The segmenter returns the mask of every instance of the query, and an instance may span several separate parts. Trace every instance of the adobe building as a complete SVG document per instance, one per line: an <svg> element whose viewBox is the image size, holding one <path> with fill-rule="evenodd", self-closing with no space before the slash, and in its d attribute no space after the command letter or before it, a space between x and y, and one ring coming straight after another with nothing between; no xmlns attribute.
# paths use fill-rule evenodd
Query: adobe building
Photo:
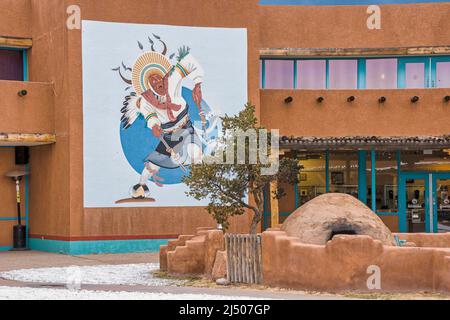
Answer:
<svg viewBox="0 0 450 320"><path fill-rule="evenodd" d="M12 249L12 228L17 224L15 188L7 173L17 169L28 172L21 182L23 223L28 226L27 236L30 249L71 254L114 252L152 251L181 234L194 234L197 227L213 227L214 223L202 206L193 204L185 195L179 181L184 166L178 162L175 175L155 137L155 126L168 135L175 124L199 130L189 120L201 120L205 113L212 117L214 105L223 105L222 115L236 96L243 102L232 106L241 108L246 99L256 105L258 118L267 128L280 129L282 156L297 158L302 166L297 186L282 186L288 195L277 203L267 194L262 230L280 223L299 206L322 193L333 192L352 194L373 209L393 232L448 232L450 228L450 18L450 4L439 1L380 1L381 29L368 26L368 4L341 6L338 1L318 0L312 7L307 0L286 1L252 0L77 0L2 0L0 4L0 106L1 110L0 137L0 187L2 191L0 219L0 250ZM157 94L149 80L157 74L169 76L170 101L158 99L153 105L171 106L143 112ZM248 232L250 216L241 216L232 220L231 232ZM197 104L198 86L202 87L203 97ZM149 146L160 153L147 155ZM127 197L142 193L140 201ZM20 155L29 149L29 161ZM84 21L77 27L77 18ZM164 188L155 187L160 181Z"/></svg>

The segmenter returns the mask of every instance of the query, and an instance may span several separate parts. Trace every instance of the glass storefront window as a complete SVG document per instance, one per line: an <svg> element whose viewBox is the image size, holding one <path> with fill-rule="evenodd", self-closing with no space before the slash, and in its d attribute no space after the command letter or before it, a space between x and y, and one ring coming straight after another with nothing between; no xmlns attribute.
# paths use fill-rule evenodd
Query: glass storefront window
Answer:
<svg viewBox="0 0 450 320"><path fill-rule="evenodd" d="M319 152L317 153L312 153L302 154L300 157L300 165L304 168L300 170L299 178L298 192L299 206L300 206L320 195L326 193L326 167L325 152Z"/></svg>
<svg viewBox="0 0 450 320"><path fill-rule="evenodd" d="M428 150L406 151L402 151L401 155L402 165L401 167L402 171L450 171L450 149L441 149L439 150Z"/></svg>
<svg viewBox="0 0 450 320"><path fill-rule="evenodd" d="M397 212L398 208L398 179L397 156L397 152L380 151L376 151L376 206L377 212L381 212L385 213L390 212ZM371 180L368 180L370 184Z"/></svg>
<svg viewBox="0 0 450 320"><path fill-rule="evenodd" d="M329 179L330 183L330 192L335 193L345 193L353 196L358 198L358 156L357 152L353 151L334 151L330 153L330 165L329 169L330 175Z"/></svg>
<svg viewBox="0 0 450 320"><path fill-rule="evenodd" d="M358 85L358 64L357 60L329 60L329 83L331 89L357 89Z"/></svg>
<svg viewBox="0 0 450 320"><path fill-rule="evenodd" d="M265 60L265 89L290 89L294 87L294 61L290 60Z"/></svg>
<svg viewBox="0 0 450 320"><path fill-rule="evenodd" d="M297 87L301 89L326 89L326 60L298 60L297 63L297 75L298 79Z"/></svg>
<svg viewBox="0 0 450 320"><path fill-rule="evenodd" d="M392 89L397 88L397 59L366 59L366 89Z"/></svg>

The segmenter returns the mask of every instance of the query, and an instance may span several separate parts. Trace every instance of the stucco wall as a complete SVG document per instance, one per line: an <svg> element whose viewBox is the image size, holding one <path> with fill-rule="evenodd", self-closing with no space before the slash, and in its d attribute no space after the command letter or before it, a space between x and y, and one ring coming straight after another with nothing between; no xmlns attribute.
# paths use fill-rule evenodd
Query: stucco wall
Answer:
<svg viewBox="0 0 450 320"><path fill-rule="evenodd" d="M53 120L57 143L53 145L32 148L30 154L30 235L68 236L70 232L71 219L69 210L71 199L69 185L70 177L74 177L70 160L70 153L78 150L70 150L69 126L71 119L71 111L75 108L81 108L80 103L73 103L81 97L74 97L71 91L72 82L73 64L68 57L69 48L65 24L66 16L66 1L56 0L43 1L37 0L30 0L32 25L31 30L31 36L33 40L33 47L29 52L29 81L34 82L45 82L53 84L55 110Z"/></svg>
<svg viewBox="0 0 450 320"><path fill-rule="evenodd" d="M423 233L417 233L411 234L405 233L397 234L401 240L405 240L414 244L419 247L433 247L450 248L450 233L431 234Z"/></svg>
<svg viewBox="0 0 450 320"><path fill-rule="evenodd" d="M31 36L31 4L30 0L2 0L0 3L1 20L0 23L0 36L4 36L17 37L27 38Z"/></svg>
<svg viewBox="0 0 450 320"><path fill-rule="evenodd" d="M450 107L443 99L449 92L445 89L404 89L400 90L261 90L261 122L269 128L280 129L280 135L292 136L386 136L444 135L449 133L448 123ZM294 100L290 105L283 102L287 96L292 96ZM419 103L412 103L410 98L416 95L420 97ZM388 100L381 105L378 101L381 96L385 96ZM348 96L355 96L355 102L347 102ZM324 102L319 104L316 99L321 96L325 98Z"/></svg>
<svg viewBox="0 0 450 320"><path fill-rule="evenodd" d="M434 45L446 45L450 34L448 15L450 4L436 4L407 6L383 6L383 29L379 31L367 31L365 7L259 7L256 0L192 1L162 0L82 0L78 1L60 0L2 0L0 10L3 14L0 23L0 35L33 38L33 47L30 51L30 81L53 83L55 112L53 120L58 143L51 146L34 147L31 152L30 203L31 233L37 236L51 236L61 239L94 239L103 237L134 236L163 236L193 233L198 226L213 226L213 221L202 208L83 209L83 155L81 30L68 31L65 26L67 5L74 4L81 6L82 19L134 23L248 28L249 62L249 99L256 104L263 123L274 128L280 128L283 134L307 135L392 134L442 134L447 123L448 107L441 102L446 90L415 90L422 98L419 104L413 106L407 101L412 92L403 91L387 93L388 101L383 108L376 103L381 92L353 92L358 99L350 106L345 102L348 92L322 92L326 99L322 106L314 105L317 92L289 91L262 91L260 102L259 79L259 47L368 47ZM249 217L239 217L232 224L232 231L248 231ZM294 103L285 107L283 100L288 95L294 96ZM285 119L296 119L295 123L290 123ZM317 126L317 119L321 119L321 124Z"/></svg>
<svg viewBox="0 0 450 320"><path fill-rule="evenodd" d="M0 132L13 133L54 133L54 110L53 89L51 84L31 82L7 81L0 81L0 92L2 92L2 98L0 102L0 111L1 117L0 128ZM23 97L19 97L18 92L22 90L27 90L28 94Z"/></svg>
<svg viewBox="0 0 450 320"><path fill-rule="evenodd" d="M417 291L421 290L450 291L450 249L393 247L383 246L380 241L375 241L368 236L338 236L324 246L309 245L299 242L298 238L290 237L284 232L274 230L265 232L262 236L263 276L265 285L288 288L331 291L355 290L368 291L367 280L372 273L368 274L368 267L374 265L379 267L381 272L381 290Z"/></svg>
<svg viewBox="0 0 450 320"><path fill-rule="evenodd" d="M437 3L433 4L391 5L381 5L381 30L368 30L366 23L369 16L366 12L368 6L261 6L260 22L261 48L363 48L417 46L433 46L448 45L448 40L450 36L450 21L447 16L450 9L450 3Z"/></svg>
<svg viewBox="0 0 450 320"><path fill-rule="evenodd" d="M12 238L13 226L17 224L17 220L7 221L6 218L10 218L17 217L16 198L15 184L11 179L5 176L6 173L15 170L23 170L23 166L15 166L15 155L14 148L0 148L0 189L2 200L0 214L0 247L8 247L12 246ZM21 183L21 193L22 205L21 207L22 217L25 218L25 179Z"/></svg>
<svg viewBox="0 0 450 320"><path fill-rule="evenodd" d="M57 139L57 145L37 148L32 151L32 172L49 167L49 179L44 179L43 173L39 173L31 186L35 192L32 197L34 218L31 233L36 236L57 236L52 238L60 240L79 239L92 240L127 236L163 238L180 234L188 234L194 232L198 226L214 226L214 222L203 208L135 208L131 209L117 208L83 209L83 142L81 30L68 31L65 27L65 8L75 1L56 1L45 2L33 0L32 5L34 46L31 59L31 80L51 81L55 83L57 113L55 118ZM259 105L258 85L259 81L258 30L257 0L207 1L167 1L158 0L148 1L100 0L96 1L83 0L75 2L81 7L82 19L102 21L195 26L232 27L247 27L249 43L249 99ZM249 224L249 217L245 216L233 219L232 231L247 231ZM43 190L50 190L55 192L44 194Z"/></svg>

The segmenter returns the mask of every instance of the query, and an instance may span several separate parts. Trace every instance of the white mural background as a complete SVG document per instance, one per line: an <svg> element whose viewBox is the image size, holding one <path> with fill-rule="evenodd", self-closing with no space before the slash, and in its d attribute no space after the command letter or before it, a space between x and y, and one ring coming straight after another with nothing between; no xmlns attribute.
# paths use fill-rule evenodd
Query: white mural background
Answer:
<svg viewBox="0 0 450 320"><path fill-rule="evenodd" d="M170 184L160 188L149 182L151 196L157 200L153 203L140 203L116 204L116 200L128 197L130 188L139 181L140 174L129 164L123 150L120 136L121 132L120 121L122 104L126 95L124 84L112 69L120 66L122 62L128 66L132 66L136 60L143 52L138 45L138 40L145 46L144 52L149 49L148 37L155 34L162 38L169 48L169 53L176 53L179 47L187 46L204 69L205 75L202 87L204 101L219 115L233 115L240 111L247 101L247 29L213 28L114 23L90 21L83 21L82 32L84 141L84 204L86 208L150 206L154 207L199 206L206 204L186 196L187 187L183 184ZM185 85L192 90L193 84ZM136 148L142 142L136 141Z"/></svg>

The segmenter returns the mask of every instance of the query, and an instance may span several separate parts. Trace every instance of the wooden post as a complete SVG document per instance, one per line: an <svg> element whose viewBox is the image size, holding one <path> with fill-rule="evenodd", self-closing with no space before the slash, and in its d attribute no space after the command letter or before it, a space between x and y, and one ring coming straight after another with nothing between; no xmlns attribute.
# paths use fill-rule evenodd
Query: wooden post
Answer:
<svg viewBox="0 0 450 320"><path fill-rule="evenodd" d="M278 227L279 223L279 205L278 200L275 196L274 198L274 193L277 192L278 186L278 182L273 180L270 184L270 197L271 217L271 227L274 228Z"/></svg>

